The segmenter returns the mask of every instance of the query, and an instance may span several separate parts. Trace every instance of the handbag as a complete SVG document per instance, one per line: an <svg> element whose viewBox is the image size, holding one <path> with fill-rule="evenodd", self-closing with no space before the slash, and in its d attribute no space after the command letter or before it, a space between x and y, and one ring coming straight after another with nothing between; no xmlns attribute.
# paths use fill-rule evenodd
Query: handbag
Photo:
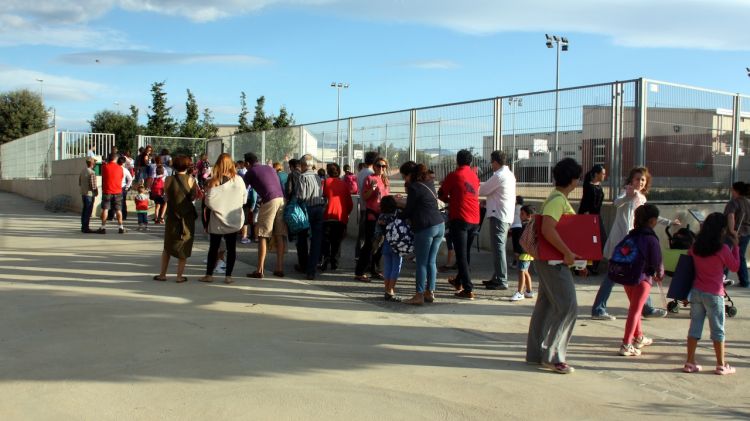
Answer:
<svg viewBox="0 0 750 421"><path fill-rule="evenodd" d="M284 219L287 224L289 233L294 234L310 228L309 219L307 213L306 206L300 202L294 197L288 202L284 208Z"/></svg>

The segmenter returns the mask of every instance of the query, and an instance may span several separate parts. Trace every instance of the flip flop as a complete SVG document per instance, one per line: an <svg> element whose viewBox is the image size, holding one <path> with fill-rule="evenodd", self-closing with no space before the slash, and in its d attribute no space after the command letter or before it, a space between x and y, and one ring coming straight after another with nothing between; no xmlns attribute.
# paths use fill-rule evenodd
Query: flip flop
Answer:
<svg viewBox="0 0 750 421"><path fill-rule="evenodd" d="M188 281L188 278L187 278L183 276L178 278L177 277L176 283L183 283Z"/></svg>
<svg viewBox="0 0 750 421"><path fill-rule="evenodd" d="M165 277L159 276L161 275L157 275L152 278L152 279L156 281L167 281L167 278Z"/></svg>

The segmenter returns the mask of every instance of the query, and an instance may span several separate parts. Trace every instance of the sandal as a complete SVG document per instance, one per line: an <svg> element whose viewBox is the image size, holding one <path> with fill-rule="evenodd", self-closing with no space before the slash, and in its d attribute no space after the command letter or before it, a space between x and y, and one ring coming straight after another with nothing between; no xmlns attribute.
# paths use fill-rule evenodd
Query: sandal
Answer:
<svg viewBox="0 0 750 421"><path fill-rule="evenodd" d="M167 281L167 280L166 276L163 276L157 275L152 278L155 281Z"/></svg>
<svg viewBox="0 0 750 421"><path fill-rule="evenodd" d="M727 375L734 374L736 373L736 369L728 364L726 364L722 366L717 366L715 370L715 374L720 375Z"/></svg>
<svg viewBox="0 0 750 421"><path fill-rule="evenodd" d="M226 276L224 280L224 283L227 284L232 284L234 282L231 276Z"/></svg>
<svg viewBox="0 0 750 421"><path fill-rule="evenodd" d="M176 283L183 283L188 281L188 278L187 278L183 276L177 278Z"/></svg>
<svg viewBox="0 0 750 421"><path fill-rule="evenodd" d="M202 277L197 280L201 282L209 283L213 282L213 278L212 275L206 275Z"/></svg>
<svg viewBox="0 0 750 421"><path fill-rule="evenodd" d="M699 365L692 363L689 362L685 363L682 369L683 372L688 373L696 373L701 371L702 367Z"/></svg>
<svg viewBox="0 0 750 421"><path fill-rule="evenodd" d="M258 271L255 271L246 275L247 277L259 279L263 279L263 273Z"/></svg>

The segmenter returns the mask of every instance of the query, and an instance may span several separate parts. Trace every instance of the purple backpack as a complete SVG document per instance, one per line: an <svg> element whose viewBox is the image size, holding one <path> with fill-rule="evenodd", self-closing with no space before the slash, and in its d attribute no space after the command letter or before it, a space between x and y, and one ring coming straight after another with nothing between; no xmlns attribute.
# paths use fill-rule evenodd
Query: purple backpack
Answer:
<svg viewBox="0 0 750 421"><path fill-rule="evenodd" d="M637 285L646 269L646 259L644 254L644 250L640 249L645 241L641 241L642 237L648 235L656 235L652 233L636 232L631 231L625 238L618 243L609 261L608 274L609 279L616 283L624 285Z"/></svg>

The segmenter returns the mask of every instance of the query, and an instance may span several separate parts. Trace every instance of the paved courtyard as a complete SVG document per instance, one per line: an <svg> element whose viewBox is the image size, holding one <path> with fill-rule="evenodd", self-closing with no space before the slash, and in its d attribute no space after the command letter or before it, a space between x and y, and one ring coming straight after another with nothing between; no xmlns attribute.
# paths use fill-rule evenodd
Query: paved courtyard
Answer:
<svg viewBox="0 0 750 421"><path fill-rule="evenodd" d="M352 239L347 240L344 267L315 281L271 277L261 280L245 278L255 260L255 245L241 247L233 285L197 283L203 270L208 241L197 241L186 274L191 282L174 284L174 262L170 269L170 283L153 282L162 246L160 231L81 235L78 214L46 212L41 203L0 191L0 420L120 419L349 419L621 419L625 418L734 419L750 417L748 378L750 371L750 298L747 290L729 289L740 313L727 321L728 361L739 369L736 376L721 377L710 373L681 374L688 323L687 311L661 319L644 321L645 332L656 341L640 358L617 356L628 302L621 288L615 288L610 311L620 317L615 322L593 321L587 316L600 279L578 279L579 314L568 361L578 369L573 375L559 375L524 364L526 333L534 301L508 302L511 291L481 291L476 302L455 301L442 273L436 303L417 308L382 301L382 284L360 284L353 281ZM474 255L473 268L477 281L488 278L490 255L484 252ZM413 265L405 265L399 291L406 297L413 289ZM708 341L702 341L698 355L705 368L713 367L714 356ZM294 253L288 255L286 273L293 274ZM651 298L661 301L655 288Z"/></svg>

